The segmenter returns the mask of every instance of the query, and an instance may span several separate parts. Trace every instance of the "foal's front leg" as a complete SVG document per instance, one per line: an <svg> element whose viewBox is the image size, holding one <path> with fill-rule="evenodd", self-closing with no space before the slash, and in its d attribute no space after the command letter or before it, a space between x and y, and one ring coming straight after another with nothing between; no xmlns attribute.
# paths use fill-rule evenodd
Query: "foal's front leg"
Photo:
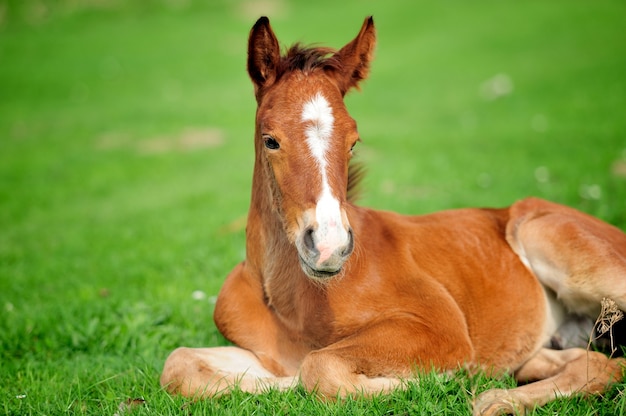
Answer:
<svg viewBox="0 0 626 416"><path fill-rule="evenodd" d="M249 393L261 393L269 389L285 390L297 385L298 381L297 377L291 376L278 377L266 369L258 358L248 350L233 346L226 347L198 348L181 347L173 351L166 361L161 378L161 385L171 393L180 394L187 397L214 397L229 393L235 387Z"/></svg>
<svg viewBox="0 0 626 416"><path fill-rule="evenodd" d="M292 340L288 333L265 303L259 281L252 276L242 263L229 274L220 292L214 315L216 324L223 335L238 346L206 348L191 348L181 347L172 352L165 362L160 384L170 392L186 396L203 397L221 395L236 387L247 392L258 393L270 388L287 389L297 384L297 370L302 359L308 351L305 346Z"/></svg>
<svg viewBox="0 0 626 416"><path fill-rule="evenodd" d="M363 329L357 333L325 348L311 352L305 357L300 370L300 379L305 388L323 397L331 399L356 394L370 395L387 392L402 385L404 381L415 377L417 369L429 371L434 368L442 370L457 369L459 364L471 360L473 353L467 333L447 331L443 328L437 328L437 332L407 316L384 320Z"/></svg>

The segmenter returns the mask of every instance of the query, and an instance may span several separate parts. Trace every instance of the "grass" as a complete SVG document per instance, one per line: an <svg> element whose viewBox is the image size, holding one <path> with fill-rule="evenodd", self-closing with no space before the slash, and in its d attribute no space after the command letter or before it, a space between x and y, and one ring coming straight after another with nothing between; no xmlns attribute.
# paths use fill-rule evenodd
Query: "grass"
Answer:
<svg viewBox="0 0 626 416"><path fill-rule="evenodd" d="M280 39L342 46L355 35L365 15L374 14L380 38L371 78L346 100L363 138L357 156L369 167L362 204L411 214L462 206L502 206L531 194L577 207L626 230L626 43L622 42L626 8L620 1L527 2L511 4L499 1L463 2L286 1L250 2L134 1L0 0L0 412L11 415L40 414L116 414L170 414L466 414L473 392L510 385L511 379L495 380L460 375L447 380L430 374L403 392L369 400L357 398L334 404L315 401L301 390L252 396L237 392L222 399L194 402L164 394L157 382L165 356L178 345L207 346L226 344L211 322L213 301L227 272L244 257L244 222L250 190L254 101L245 70L246 34L258 15L268 14ZM625 384L620 382L605 398L575 398L553 402L533 414L621 414L626 411ZM132 398L144 398L143 405L125 406Z"/></svg>

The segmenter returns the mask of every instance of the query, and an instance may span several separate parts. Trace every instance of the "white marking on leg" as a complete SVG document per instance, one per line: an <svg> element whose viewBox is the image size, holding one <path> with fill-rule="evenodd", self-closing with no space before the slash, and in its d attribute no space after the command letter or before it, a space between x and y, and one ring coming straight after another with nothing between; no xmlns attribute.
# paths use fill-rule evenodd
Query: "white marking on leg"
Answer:
<svg viewBox="0 0 626 416"><path fill-rule="evenodd" d="M320 253L318 264L324 263L332 254L337 246L345 244L348 239L348 235L342 224L342 217L339 202L332 194L328 181L326 156L333 130L334 120L331 107L326 99L319 92L303 106L302 121L311 122L306 129L307 144L320 170L322 186L322 191L317 201L316 210L316 219L318 226L316 233L317 248Z"/></svg>

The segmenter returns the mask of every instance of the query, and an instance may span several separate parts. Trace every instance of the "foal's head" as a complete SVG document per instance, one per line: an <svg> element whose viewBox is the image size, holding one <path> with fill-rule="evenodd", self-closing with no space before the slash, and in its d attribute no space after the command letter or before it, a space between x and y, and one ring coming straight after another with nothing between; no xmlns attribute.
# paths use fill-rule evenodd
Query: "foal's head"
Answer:
<svg viewBox="0 0 626 416"><path fill-rule="evenodd" d="M288 50L285 56L281 56L279 44L267 18L261 17L250 32L248 55L248 72L253 82L258 105L256 119L255 147L257 158L263 173L263 185L268 188L275 212L280 216L288 238L297 248L302 268L309 277L322 281L339 273L354 247L353 234L345 209L347 201L348 167L353 147L359 138L355 122L350 116L343 102L344 95L367 76L375 42L375 32L372 18L366 19L357 37L337 52L324 48L303 48L297 45Z"/></svg>

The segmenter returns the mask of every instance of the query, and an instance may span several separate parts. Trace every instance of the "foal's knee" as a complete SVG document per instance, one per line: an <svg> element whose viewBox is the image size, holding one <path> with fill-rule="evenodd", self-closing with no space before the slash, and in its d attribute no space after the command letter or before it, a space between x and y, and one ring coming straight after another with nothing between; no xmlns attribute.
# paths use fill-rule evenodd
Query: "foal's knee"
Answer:
<svg viewBox="0 0 626 416"><path fill-rule="evenodd" d="M349 363L331 353L322 351L313 351L306 356L301 365L300 370L300 376L301 382L307 391L314 393L326 399L332 399L349 394L355 391L356 387L356 376L355 372L356 368L351 368Z"/></svg>
<svg viewBox="0 0 626 416"><path fill-rule="evenodd" d="M186 347L180 347L173 351L168 357L165 362L160 379L160 385L170 393L175 394L179 392L181 383L180 376L180 364L182 361L182 356L186 355Z"/></svg>
<svg viewBox="0 0 626 416"><path fill-rule="evenodd" d="M191 348L179 347L170 354L166 360L164 366L160 379L160 385L171 394L177 394L188 395L189 377L187 373L188 364L196 359Z"/></svg>
<svg viewBox="0 0 626 416"><path fill-rule="evenodd" d="M319 350L309 353L305 358L301 366L300 378L303 385L307 390L327 399L332 399L354 395L363 395L368 396L388 392L402 385L401 379L397 375L367 374L361 369L363 362L356 362L347 357L343 357L332 351Z"/></svg>

